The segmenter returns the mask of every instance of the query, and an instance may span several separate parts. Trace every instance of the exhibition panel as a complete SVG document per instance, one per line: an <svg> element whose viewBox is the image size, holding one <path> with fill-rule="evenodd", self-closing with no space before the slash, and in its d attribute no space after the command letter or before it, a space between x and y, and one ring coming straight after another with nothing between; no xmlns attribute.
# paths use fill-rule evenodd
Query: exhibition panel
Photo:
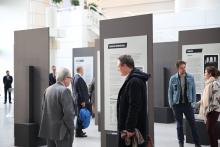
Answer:
<svg viewBox="0 0 220 147"><path fill-rule="evenodd" d="M48 87L49 61L49 28L41 28L39 29L25 30L19 31L15 31L14 36L14 63L15 89L14 96L15 94L14 115L14 125L15 145L18 146L32 147L40 145L45 144L45 142L38 138L38 129L41 119L41 103L45 89Z"/></svg>
<svg viewBox="0 0 220 147"><path fill-rule="evenodd" d="M117 70L117 60L119 56L124 54L128 54L132 56L134 60L136 68L148 73L153 74L153 52L152 15L140 15L142 16L137 16L114 19L104 20L100 21L100 51L101 59L100 57L101 71L101 122L101 147L108 147L117 146L117 127L116 108L117 98L119 90L123 83L124 79L120 77L120 75ZM154 115L153 84L153 79L151 78L148 82L148 92L147 103L149 122L149 132L152 137L154 134Z"/></svg>
<svg viewBox="0 0 220 147"><path fill-rule="evenodd" d="M98 124L98 97L99 99L98 94L98 59L96 58L99 58L98 53L98 48L96 47L88 47L84 48L73 48L72 54L73 60L72 67L73 65L73 70L72 72L74 76L76 73L76 69L78 66L82 66L85 70L85 72L83 76L83 78L88 86L90 85L93 80L95 80L95 123Z"/></svg>
<svg viewBox="0 0 220 147"><path fill-rule="evenodd" d="M174 118L172 109L169 107L168 100L168 85L171 74L172 75L177 72L176 71L175 63L179 58L180 60L179 54L180 50L178 48L178 42L164 42L160 43L154 43L153 45L153 49L154 63L153 61L154 69L154 80L154 102L155 106L154 110L155 110L154 114L155 118L155 122L160 123L172 123L174 122Z"/></svg>

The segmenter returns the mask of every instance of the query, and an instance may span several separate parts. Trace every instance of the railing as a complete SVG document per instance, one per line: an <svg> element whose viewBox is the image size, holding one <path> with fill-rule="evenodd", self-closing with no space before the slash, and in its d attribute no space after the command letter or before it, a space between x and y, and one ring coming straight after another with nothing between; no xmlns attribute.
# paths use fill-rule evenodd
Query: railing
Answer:
<svg viewBox="0 0 220 147"><path fill-rule="evenodd" d="M105 19L105 18L102 12L95 7L91 5L91 6L88 7L88 28L92 31L98 35L99 35L99 24L100 20Z"/></svg>

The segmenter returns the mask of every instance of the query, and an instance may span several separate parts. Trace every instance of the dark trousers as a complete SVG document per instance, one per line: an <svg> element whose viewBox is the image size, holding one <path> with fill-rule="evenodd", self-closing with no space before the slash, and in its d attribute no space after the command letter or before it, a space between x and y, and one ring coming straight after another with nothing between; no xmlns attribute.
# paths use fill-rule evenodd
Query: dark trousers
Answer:
<svg viewBox="0 0 220 147"><path fill-rule="evenodd" d="M9 92L10 87L9 89L9 87L4 87L5 101L4 101L6 104L7 100L7 92L9 95L9 102L11 102L11 92Z"/></svg>
<svg viewBox="0 0 220 147"><path fill-rule="evenodd" d="M79 116L80 110L82 107L80 106L78 106L78 112L76 126L76 134L80 135L84 132L82 131L83 127L82 122Z"/></svg>
<svg viewBox="0 0 220 147"><path fill-rule="evenodd" d="M207 127L209 140L211 147L218 147L218 133L217 126L216 126L219 115L219 112L213 111L209 113L208 113L207 117L207 121L206 125Z"/></svg>
<svg viewBox="0 0 220 147"><path fill-rule="evenodd" d="M47 147L72 147L73 141L73 136L71 135L66 135L63 140L52 140L48 139L47 142Z"/></svg>
<svg viewBox="0 0 220 147"><path fill-rule="evenodd" d="M64 140L47 140L47 147L72 147L73 139L66 139Z"/></svg>
<svg viewBox="0 0 220 147"><path fill-rule="evenodd" d="M198 145L199 145L199 139L196 129L195 124L195 120L193 108L192 109L191 104L177 104L179 105L174 105L173 109L175 114L175 116L177 123L177 134L179 142L183 144L184 142L183 125L183 114L185 115L186 119L188 122L191 129L193 139L195 144Z"/></svg>

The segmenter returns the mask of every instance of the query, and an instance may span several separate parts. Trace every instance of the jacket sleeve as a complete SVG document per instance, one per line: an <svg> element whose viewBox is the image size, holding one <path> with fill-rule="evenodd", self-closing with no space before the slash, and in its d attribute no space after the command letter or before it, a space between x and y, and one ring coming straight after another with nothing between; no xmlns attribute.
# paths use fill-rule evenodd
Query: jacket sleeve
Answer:
<svg viewBox="0 0 220 147"><path fill-rule="evenodd" d="M171 108L174 106L172 106L173 104L173 92L172 81L172 77L169 82L168 93L168 101Z"/></svg>
<svg viewBox="0 0 220 147"><path fill-rule="evenodd" d="M46 90L43 95L42 101L41 104L41 110L43 111L45 103L45 100Z"/></svg>
<svg viewBox="0 0 220 147"><path fill-rule="evenodd" d="M86 84L83 80L82 78L79 78L77 82L76 88L78 96L78 101L81 105L82 102L87 102L88 97L89 99L88 93L88 89Z"/></svg>
<svg viewBox="0 0 220 147"><path fill-rule="evenodd" d="M142 92L143 87L141 87L141 85L138 81L133 80L130 84L127 90L128 90L128 95L129 99L128 102L129 104L128 109L128 113L125 126L125 129L129 131L134 131L135 129L135 127L137 123L138 114L140 113L140 110L143 104L143 94L142 96L143 90Z"/></svg>
<svg viewBox="0 0 220 147"><path fill-rule="evenodd" d="M90 83L89 88L89 95L91 96L93 93L95 89L95 85L94 80Z"/></svg>
<svg viewBox="0 0 220 147"><path fill-rule="evenodd" d="M50 73L49 75L49 85L52 85L52 79L50 78L52 78Z"/></svg>
<svg viewBox="0 0 220 147"><path fill-rule="evenodd" d="M193 95L192 100L192 106L194 109L196 102L196 89L195 84L194 77L192 77L192 85L193 83L192 88L192 97Z"/></svg>
<svg viewBox="0 0 220 147"><path fill-rule="evenodd" d="M5 77L3 77L3 83L5 86L6 82Z"/></svg>
<svg viewBox="0 0 220 147"><path fill-rule="evenodd" d="M61 102L64 116L63 117L64 124L65 124L71 135L73 135L74 125L74 114L75 116L74 108L73 99L71 95L71 91L70 90L66 88L62 94L61 98Z"/></svg>
<svg viewBox="0 0 220 147"><path fill-rule="evenodd" d="M11 85L13 82L13 77L11 75Z"/></svg>

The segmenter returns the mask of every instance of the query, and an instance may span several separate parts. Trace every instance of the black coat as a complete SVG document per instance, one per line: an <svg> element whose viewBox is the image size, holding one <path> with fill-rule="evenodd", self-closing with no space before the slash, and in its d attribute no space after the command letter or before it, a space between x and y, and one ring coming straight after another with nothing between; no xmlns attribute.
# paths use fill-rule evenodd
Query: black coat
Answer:
<svg viewBox="0 0 220 147"><path fill-rule="evenodd" d="M136 128L138 129L146 140L148 132L147 111L147 95L146 82L148 79L150 75L144 73L137 69L133 69L127 78L119 92L117 104L117 117L118 123L119 143L119 147L124 147L124 140L122 140L120 136L120 132L124 130L127 130L132 132Z"/></svg>
<svg viewBox="0 0 220 147"><path fill-rule="evenodd" d="M78 107L79 105L79 108L82 102L88 103L89 101L88 87L87 87L86 83L82 77L78 74L76 74L73 79L75 80L73 80L73 84L72 86L74 87L72 87L74 95L75 95Z"/></svg>
<svg viewBox="0 0 220 147"><path fill-rule="evenodd" d="M11 85L13 81L13 77L11 76L7 77L9 76L4 76L3 78L4 88L11 88L12 86Z"/></svg>
<svg viewBox="0 0 220 147"><path fill-rule="evenodd" d="M49 86L50 86L56 83L56 75L54 78L53 73L50 73L49 76Z"/></svg>

